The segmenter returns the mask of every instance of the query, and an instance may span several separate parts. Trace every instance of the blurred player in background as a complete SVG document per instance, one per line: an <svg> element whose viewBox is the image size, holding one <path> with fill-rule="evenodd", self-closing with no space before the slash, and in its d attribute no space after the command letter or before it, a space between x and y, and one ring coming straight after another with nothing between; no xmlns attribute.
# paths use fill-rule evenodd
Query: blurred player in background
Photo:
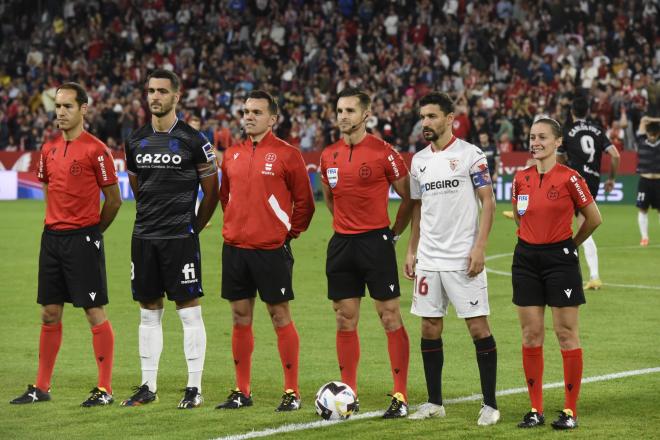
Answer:
<svg viewBox="0 0 660 440"><path fill-rule="evenodd" d="M617 149L611 142L602 127L587 118L589 111L589 103L586 97L576 97L573 102L571 108L571 122L566 124L563 135L563 144L558 150L558 163L566 164L580 173L585 180L592 196L596 198L599 191L602 153L607 152L610 156L611 163L609 177L605 183L604 189L607 194L614 188L615 178L619 167L620 155ZM583 243L584 253L590 273L590 280L585 284L584 289L597 290L603 286L600 279L597 249L593 236L589 236ZM577 227L579 228L584 221L584 216L577 211Z"/></svg>
<svg viewBox="0 0 660 440"><path fill-rule="evenodd" d="M640 245L645 247L649 245L648 222L648 212L649 208L654 208L660 212L660 118L654 117L644 116L641 120L636 143L638 154L638 163L637 172L640 176L638 186L637 200L636 204L639 209L638 216L638 222L641 238Z"/></svg>

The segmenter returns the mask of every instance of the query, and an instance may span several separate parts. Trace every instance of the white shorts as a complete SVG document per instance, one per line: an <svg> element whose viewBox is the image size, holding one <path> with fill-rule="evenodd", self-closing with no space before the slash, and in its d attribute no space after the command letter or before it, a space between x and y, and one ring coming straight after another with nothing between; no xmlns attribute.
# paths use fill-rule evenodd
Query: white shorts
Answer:
<svg viewBox="0 0 660 440"><path fill-rule="evenodd" d="M488 299L486 270L484 270L473 278L468 277L467 271L428 271L417 269L414 286L411 313L420 317L437 318L446 316L448 305L450 301L455 309L459 318L470 318L480 316L486 316L490 314Z"/></svg>

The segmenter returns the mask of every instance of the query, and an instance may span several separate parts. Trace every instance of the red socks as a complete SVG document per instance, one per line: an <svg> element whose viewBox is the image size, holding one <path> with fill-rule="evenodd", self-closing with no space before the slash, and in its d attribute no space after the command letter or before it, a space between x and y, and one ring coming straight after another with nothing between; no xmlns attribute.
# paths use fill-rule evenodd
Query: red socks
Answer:
<svg viewBox="0 0 660 440"><path fill-rule="evenodd" d="M360 356L360 344L357 330L352 331L337 331L336 336L336 345L337 355L341 376L341 381L351 387L357 396L358 395L357 384L357 372Z"/></svg>
<svg viewBox="0 0 660 440"><path fill-rule="evenodd" d="M52 375L57 355L61 345L62 339L62 322L55 325L50 325L42 324L40 337L38 370L36 382L35 386L46 393L50 388Z"/></svg>
<svg viewBox="0 0 660 440"><path fill-rule="evenodd" d="M402 326L398 329L390 332L386 332L388 340L388 350L390 359L392 375L394 382L394 390L393 394L398 392L402 394L407 401L407 381L409 361L409 338L404 326Z"/></svg>
<svg viewBox="0 0 660 440"><path fill-rule="evenodd" d="M542 393L544 361L543 356L543 346L533 347L527 347L523 346L522 348L523 366L529 394L532 408L536 409L539 413L543 413L543 397Z"/></svg>
<svg viewBox="0 0 660 440"><path fill-rule="evenodd" d="M112 394L112 388L111 384L112 380L113 356L114 352L114 333L109 320L107 320L102 323L91 328L93 336L92 340L98 371L98 387L103 388L110 394Z"/></svg>
<svg viewBox="0 0 660 440"><path fill-rule="evenodd" d="M581 348L570 350L562 350L565 390L565 403L564 407L573 411L574 416L577 416L576 406L579 394L582 376L583 364L583 353Z"/></svg>
<svg viewBox="0 0 660 440"><path fill-rule="evenodd" d="M283 327L276 327L278 343L278 348L284 373L284 390L292 389L299 397L298 382L299 350L299 336L293 321Z"/></svg>
<svg viewBox="0 0 660 440"><path fill-rule="evenodd" d="M254 337L251 325L242 325L234 324L232 336L232 351L235 365L236 385L239 390L247 396L250 396L251 358L254 348Z"/></svg>
<svg viewBox="0 0 660 440"><path fill-rule="evenodd" d="M233 328L232 339L232 351L234 359L236 378L236 386L243 393L248 396L250 395L251 358L254 348L254 337L251 324L246 326L235 324ZM292 322L287 325L276 329L278 341L278 347L284 372L285 385L285 389L292 389L298 394L299 335L293 322Z"/></svg>

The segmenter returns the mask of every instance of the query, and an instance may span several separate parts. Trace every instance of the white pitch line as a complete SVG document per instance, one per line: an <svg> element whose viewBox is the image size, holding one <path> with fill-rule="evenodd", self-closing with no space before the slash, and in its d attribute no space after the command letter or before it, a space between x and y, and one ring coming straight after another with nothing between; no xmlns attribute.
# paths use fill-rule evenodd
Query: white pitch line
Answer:
<svg viewBox="0 0 660 440"><path fill-rule="evenodd" d="M382 415L383 411L373 411L365 413L361 413L344 421L320 421L304 423L287 424L276 428L270 428L259 431L254 431L243 434L232 435L224 437L220 437L213 440L241 440L264 437L282 433L286 433L330 426L339 423L344 423L359 420L378 417ZM644 369L625 371L621 372L589 377L582 379L582 384L589 383L613 380L627 377L643 375L655 373L660 373L660 367L653 367ZM478 401L482 399L482 394L473 394L473 395L444 400L442 404L454 404L471 401ZM496 392L496 396L503 396L526 393L528 388L519 387ZM564 386L564 382L556 382L543 385L543 389L547 389L560 388Z"/></svg>
<svg viewBox="0 0 660 440"><path fill-rule="evenodd" d="M602 283L606 286L625 288L643 289L652 290L660 290L660 286L641 285L631 284ZM497 254L486 257L486 261L488 261L506 257L513 256L513 253L504 253L500 254ZM509 272L486 268L487 273L492 273L498 275L504 276L511 277L511 273ZM621 247L612 247L609 249L633 248L631 245L627 247L623 246Z"/></svg>

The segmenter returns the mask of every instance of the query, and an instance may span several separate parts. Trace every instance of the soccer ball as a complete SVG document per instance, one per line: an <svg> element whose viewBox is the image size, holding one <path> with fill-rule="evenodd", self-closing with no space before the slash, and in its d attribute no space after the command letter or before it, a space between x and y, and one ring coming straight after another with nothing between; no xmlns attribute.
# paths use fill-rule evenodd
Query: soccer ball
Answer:
<svg viewBox="0 0 660 440"><path fill-rule="evenodd" d="M344 420L349 418L355 409L356 405L356 397L354 391L347 385L338 381L332 381L322 386L317 393L315 401L316 412L325 420Z"/></svg>

